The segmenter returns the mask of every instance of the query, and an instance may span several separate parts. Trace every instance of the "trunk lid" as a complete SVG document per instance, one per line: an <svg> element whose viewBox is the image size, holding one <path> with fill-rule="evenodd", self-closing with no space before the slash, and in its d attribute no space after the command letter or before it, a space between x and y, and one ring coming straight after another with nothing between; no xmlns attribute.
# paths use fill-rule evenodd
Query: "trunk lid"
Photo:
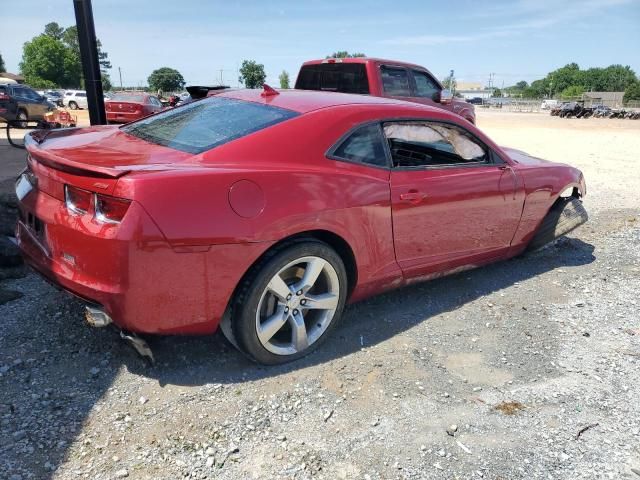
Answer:
<svg viewBox="0 0 640 480"><path fill-rule="evenodd" d="M77 175L107 178L118 178L133 170L140 170L178 163L193 157L192 154L153 144L127 134L114 126L95 126L81 129L76 128L34 132L26 136L26 147L32 159L53 169Z"/></svg>
<svg viewBox="0 0 640 480"><path fill-rule="evenodd" d="M142 105L138 103L131 102L111 101L105 102L105 107L106 111L110 112L119 113L140 113L142 110Z"/></svg>

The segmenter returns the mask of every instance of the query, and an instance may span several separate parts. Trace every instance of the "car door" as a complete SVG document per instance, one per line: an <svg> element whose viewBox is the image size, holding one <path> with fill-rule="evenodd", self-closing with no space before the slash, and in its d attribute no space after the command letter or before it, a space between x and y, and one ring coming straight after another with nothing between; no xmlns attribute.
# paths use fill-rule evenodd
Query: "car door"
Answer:
<svg viewBox="0 0 640 480"><path fill-rule="evenodd" d="M442 89L436 80L426 72L414 69L409 70L412 92L410 100L417 103L420 103L439 108L443 108L443 105L437 100L439 100Z"/></svg>
<svg viewBox="0 0 640 480"><path fill-rule="evenodd" d="M522 183L513 169L476 137L462 126L436 122L403 122L385 122L383 130L388 143L393 166L390 178L395 252L397 260L405 275L410 277L425 275L498 258L506 254L519 223L524 200Z"/></svg>
<svg viewBox="0 0 640 480"><path fill-rule="evenodd" d="M35 115L35 111L32 100L28 97L28 89L25 87L19 86L21 87L14 87L13 91L17 101L19 108L26 110L28 117L31 118Z"/></svg>
<svg viewBox="0 0 640 480"><path fill-rule="evenodd" d="M411 87L408 70L404 67L391 65L381 65L379 69L381 83L383 92L383 96L407 101L411 101Z"/></svg>
<svg viewBox="0 0 640 480"><path fill-rule="evenodd" d="M47 103L46 99L35 91L29 88L25 88L25 95L28 99L30 104L31 111L29 114L30 119L42 120L47 109Z"/></svg>

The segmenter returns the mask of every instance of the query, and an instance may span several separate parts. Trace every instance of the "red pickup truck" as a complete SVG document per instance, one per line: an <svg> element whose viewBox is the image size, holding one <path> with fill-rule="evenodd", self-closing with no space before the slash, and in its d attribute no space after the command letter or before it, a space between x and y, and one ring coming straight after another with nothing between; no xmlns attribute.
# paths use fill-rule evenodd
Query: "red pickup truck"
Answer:
<svg viewBox="0 0 640 480"><path fill-rule="evenodd" d="M455 113L475 124L475 113L474 106L462 100L455 99L427 69L418 65L395 61L362 57L356 58L313 60L304 63L298 75L295 88L305 90L316 90L363 94L399 99L428 105L444 109Z"/></svg>

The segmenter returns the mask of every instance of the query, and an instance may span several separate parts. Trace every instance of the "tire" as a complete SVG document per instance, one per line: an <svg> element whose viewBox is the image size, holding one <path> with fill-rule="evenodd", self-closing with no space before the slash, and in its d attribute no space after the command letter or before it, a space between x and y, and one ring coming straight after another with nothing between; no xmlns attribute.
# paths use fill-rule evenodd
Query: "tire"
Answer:
<svg viewBox="0 0 640 480"><path fill-rule="evenodd" d="M248 273L242 282L232 305L231 322L234 337L240 350L255 362L266 365L276 365L296 360L315 350L330 334L341 318L347 295L347 275L343 261L335 251L324 243L313 240L302 240L284 246L269 253ZM310 307L316 301L317 308Z"/></svg>
<svg viewBox="0 0 640 480"><path fill-rule="evenodd" d="M78 108L78 104L74 101L70 101L68 105L69 105L69 108L73 110L77 110Z"/></svg>
<svg viewBox="0 0 640 480"><path fill-rule="evenodd" d="M18 128L27 128L28 120L28 115L26 111L22 109L19 109L16 114L16 120Z"/></svg>
<svg viewBox="0 0 640 480"><path fill-rule="evenodd" d="M588 215L583 205L582 201L575 197L570 197L566 198L560 197L554 204L544 218L537 231L527 247L528 251L536 250L573 230L584 223L588 220Z"/></svg>

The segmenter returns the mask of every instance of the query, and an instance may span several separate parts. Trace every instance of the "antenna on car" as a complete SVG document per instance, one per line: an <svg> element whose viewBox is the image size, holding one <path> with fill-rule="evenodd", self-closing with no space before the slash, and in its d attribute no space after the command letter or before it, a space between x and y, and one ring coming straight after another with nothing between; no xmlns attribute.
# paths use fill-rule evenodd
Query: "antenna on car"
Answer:
<svg viewBox="0 0 640 480"><path fill-rule="evenodd" d="M279 92L267 84L265 82L263 85L263 91L261 94L262 97L265 97L279 95Z"/></svg>

